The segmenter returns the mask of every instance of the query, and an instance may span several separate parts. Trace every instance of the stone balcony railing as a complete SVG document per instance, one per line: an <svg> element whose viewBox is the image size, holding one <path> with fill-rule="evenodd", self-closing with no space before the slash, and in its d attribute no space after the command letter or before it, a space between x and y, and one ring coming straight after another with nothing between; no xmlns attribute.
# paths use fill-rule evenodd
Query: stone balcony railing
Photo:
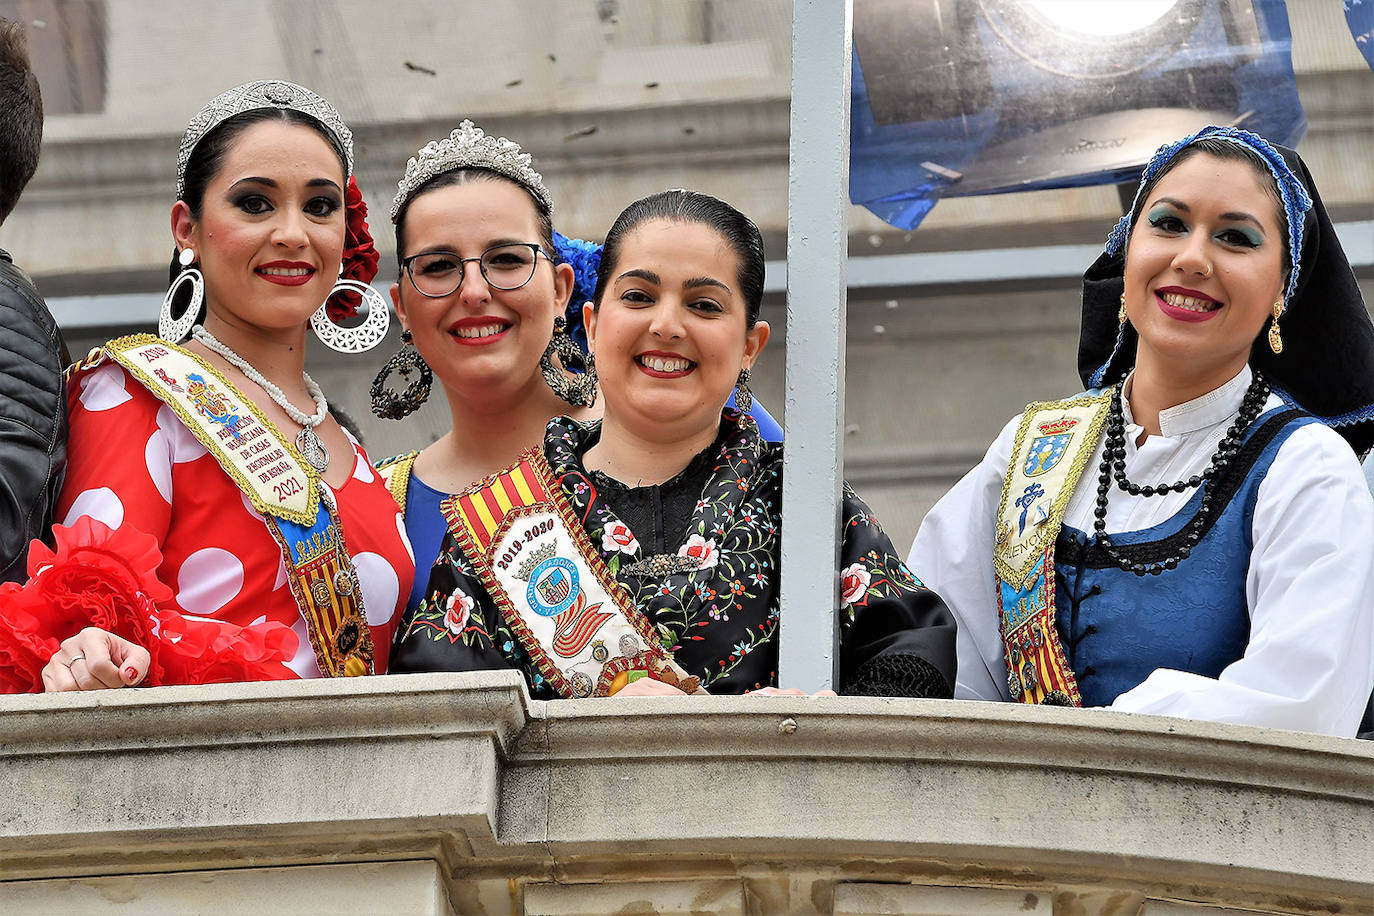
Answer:
<svg viewBox="0 0 1374 916"><path fill-rule="evenodd" d="M514 673L479 673L0 698L0 912L7 914L502 914L1105 914L1374 913L1374 745L1288 732L1092 711L935 701L740 697L531 702Z"/></svg>

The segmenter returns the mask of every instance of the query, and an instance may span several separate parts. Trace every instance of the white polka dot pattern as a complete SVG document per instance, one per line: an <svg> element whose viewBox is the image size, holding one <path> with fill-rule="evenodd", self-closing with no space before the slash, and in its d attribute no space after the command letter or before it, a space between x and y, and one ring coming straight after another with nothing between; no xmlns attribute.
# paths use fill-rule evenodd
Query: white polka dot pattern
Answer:
<svg viewBox="0 0 1374 916"><path fill-rule="evenodd" d="M302 678L317 678L322 676L309 635L304 618L298 618L292 628L298 637L299 642L296 654L286 665Z"/></svg>
<svg viewBox="0 0 1374 916"><path fill-rule="evenodd" d="M386 624L396 614L399 595L399 582L396 572L385 558L375 552L363 552L352 558L360 580L367 621L370 626L380 626Z"/></svg>
<svg viewBox="0 0 1374 916"><path fill-rule="evenodd" d="M243 586L244 569L237 557L228 551L217 547L207 547L190 554L183 563L177 574L178 589L176 601L186 612L198 614L213 614L236 597Z"/></svg>
<svg viewBox="0 0 1374 916"><path fill-rule="evenodd" d="M93 412L109 410L129 401L131 397L125 388L126 376L124 370L116 364L110 363L81 376L79 400L86 409Z"/></svg>
<svg viewBox="0 0 1374 916"><path fill-rule="evenodd" d="M184 426L169 407L162 405L155 416L158 428L164 435L170 446L171 460L175 463L184 463L193 461L207 454L207 450L191 431Z"/></svg>
<svg viewBox="0 0 1374 916"><path fill-rule="evenodd" d="M149 438L144 449L144 459L150 478L164 500L170 505L172 500L172 469L170 457L170 448L163 430L157 428Z"/></svg>
<svg viewBox="0 0 1374 916"><path fill-rule="evenodd" d="M406 530L404 517L399 512L396 516L396 523L400 539L407 552L412 564L416 563L414 551Z"/></svg>
<svg viewBox="0 0 1374 916"><path fill-rule="evenodd" d="M72 525L78 517L85 515L103 523L111 528L118 528L123 522L125 510L122 502L114 491L106 487L86 489L78 495L72 503L63 522L64 527Z"/></svg>

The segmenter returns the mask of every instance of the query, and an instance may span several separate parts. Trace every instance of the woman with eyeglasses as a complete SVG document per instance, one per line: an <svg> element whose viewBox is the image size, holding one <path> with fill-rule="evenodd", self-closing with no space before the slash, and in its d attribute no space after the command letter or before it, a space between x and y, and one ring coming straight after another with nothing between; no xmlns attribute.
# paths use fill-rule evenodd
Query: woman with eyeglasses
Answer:
<svg viewBox="0 0 1374 916"><path fill-rule="evenodd" d="M387 325L386 300L349 275L345 249L371 248L352 175L352 135L332 106L307 88L267 79L239 86L215 98L192 120L181 145L171 223L177 249L174 278L160 317L160 337L139 334L109 342L74 369L69 385L71 431L68 469L57 514L69 528L51 562L84 588L35 613L60 622L86 615L95 626L67 634L41 674L44 688L56 691L268 677L352 676L386 671L395 620L411 587L413 564L396 505L360 447L333 418L324 395L303 368L307 328L333 348L353 353L381 340ZM39 567L31 584L45 594L65 595L51 567ZM353 328L343 320L362 297L369 300L367 320ZM23 608L12 594L0 602L12 626ZM9 661L44 644L4 645ZM362 277L375 274L375 252Z"/></svg>
<svg viewBox="0 0 1374 916"><path fill-rule="evenodd" d="M1298 155L1238 129L1210 127L1159 150L1146 168L1133 206L1112 233L1104 253L1085 275L1079 369L1089 393L1063 401L1033 404L1005 427L983 461L929 512L909 558L949 602L959 621L959 697L1087 706L1353 736L1374 682L1374 505L1355 456L1374 445L1374 326L1311 178Z"/></svg>
<svg viewBox="0 0 1374 916"><path fill-rule="evenodd" d="M451 429L426 448L382 462L380 466L404 512L419 572L408 603L413 610L424 595L427 576L448 526L439 508L442 500L508 465L521 450L541 440L550 419L565 415L584 421L598 416L596 374L586 365L582 306L592 295L601 246L564 237L553 230L553 199L528 154L510 139L490 136L467 120L447 137L427 144L409 162L392 207L401 272L390 292L403 330L403 346L373 383L373 412L383 418L402 419L426 401L436 375L451 413ZM760 408L761 422L773 423Z"/></svg>
<svg viewBox="0 0 1374 916"><path fill-rule="evenodd" d="M752 418L725 406L764 348L770 329L759 317L764 275L763 239L753 222L720 199L675 189L630 204L609 231L599 267L595 297L583 307L593 365L603 384L604 417L599 423L556 418L535 445L441 505L450 528L421 603L405 615L393 657L393 671L517 669L537 698L698 693L776 692L782 445L763 441ZM846 486L843 513L840 692L875 695L948 697L954 682L954 629L944 604L905 568L868 508ZM493 317L465 325L446 315L443 329L501 332ZM478 276L469 266L464 288Z"/></svg>
<svg viewBox="0 0 1374 916"><path fill-rule="evenodd" d="M413 608L424 594L427 576L447 527L439 508L441 500L508 464L523 449L540 440L549 419L565 414L584 419L593 415L596 379L579 363L580 351L566 331L566 313L577 279L574 268L556 255L551 198L528 155L508 139L490 136L466 120L446 138L429 143L410 160L391 208L401 272L390 293L403 330L401 350L384 367L372 387L372 409L380 418L402 419L426 401L436 376L453 420L449 430L426 448L382 462L379 466L404 514L419 572L408 602Z"/></svg>

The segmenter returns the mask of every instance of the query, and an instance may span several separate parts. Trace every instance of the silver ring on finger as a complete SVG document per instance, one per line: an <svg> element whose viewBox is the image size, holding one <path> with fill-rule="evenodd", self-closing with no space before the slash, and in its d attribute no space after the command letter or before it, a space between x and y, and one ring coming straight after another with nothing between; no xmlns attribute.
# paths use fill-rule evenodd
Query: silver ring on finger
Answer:
<svg viewBox="0 0 1374 916"><path fill-rule="evenodd" d="M78 654L65 663L68 669L78 661L84 660L84 654Z"/></svg>

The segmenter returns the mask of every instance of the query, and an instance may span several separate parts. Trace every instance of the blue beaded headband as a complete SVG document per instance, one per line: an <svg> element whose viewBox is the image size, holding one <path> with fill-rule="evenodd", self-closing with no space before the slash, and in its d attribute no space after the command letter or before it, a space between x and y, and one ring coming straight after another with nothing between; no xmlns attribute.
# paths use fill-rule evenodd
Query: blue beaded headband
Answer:
<svg viewBox="0 0 1374 916"><path fill-rule="evenodd" d="M1105 250L1108 255L1114 256L1124 251L1135 216L1142 203L1141 196L1146 185L1180 150L1200 139L1213 138L1246 147L1262 157L1276 183L1287 221L1291 269L1284 295L1283 311L1297 289L1302 249L1304 216L1312 207L1312 200L1300 179L1294 174L1278 151L1263 138L1255 133L1232 127L1207 126L1192 135L1160 147L1146 166L1130 211L1120 219L1108 237Z"/></svg>

